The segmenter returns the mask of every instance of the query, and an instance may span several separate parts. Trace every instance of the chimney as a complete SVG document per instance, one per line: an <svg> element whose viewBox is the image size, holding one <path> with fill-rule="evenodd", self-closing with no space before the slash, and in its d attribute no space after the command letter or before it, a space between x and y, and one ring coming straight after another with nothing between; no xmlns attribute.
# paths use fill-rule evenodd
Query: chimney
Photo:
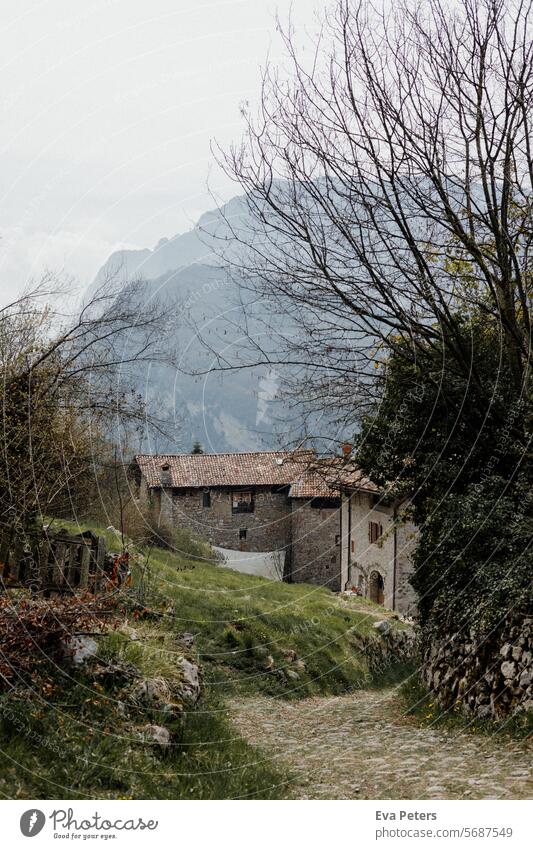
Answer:
<svg viewBox="0 0 533 849"><path fill-rule="evenodd" d="M352 443L344 442L342 446L343 457L346 459L349 457L353 450L353 445Z"/></svg>
<svg viewBox="0 0 533 849"><path fill-rule="evenodd" d="M167 487L171 485L170 465L167 463L161 465L161 487Z"/></svg>

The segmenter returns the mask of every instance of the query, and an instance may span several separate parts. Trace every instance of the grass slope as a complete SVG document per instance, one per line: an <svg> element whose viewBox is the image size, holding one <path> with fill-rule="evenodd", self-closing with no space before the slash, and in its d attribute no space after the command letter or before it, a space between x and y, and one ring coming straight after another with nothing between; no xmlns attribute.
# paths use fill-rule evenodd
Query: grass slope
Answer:
<svg viewBox="0 0 533 849"><path fill-rule="evenodd" d="M192 653L200 662L204 676L203 696L196 708L179 717L126 705L128 692L119 676L97 681L90 671L56 666L41 672L31 685L0 696L0 745L4 755L0 764L0 792L8 798L287 798L290 794L290 777L235 735L226 715L223 698L229 693L260 693L291 699L317 694L335 694L373 683L359 638L377 637L372 623L385 615L384 610L360 599L344 601L327 590L307 585L286 585L238 573L210 563L194 561L185 555L153 549L147 570L136 566L134 586L124 593L120 627L98 641L101 662L136 667L142 676L161 678L172 684L177 659L185 652L180 637L185 631L194 634ZM165 751L140 739L138 728L147 723L165 725L173 734L173 746ZM116 536L103 530L111 549L120 547Z"/></svg>

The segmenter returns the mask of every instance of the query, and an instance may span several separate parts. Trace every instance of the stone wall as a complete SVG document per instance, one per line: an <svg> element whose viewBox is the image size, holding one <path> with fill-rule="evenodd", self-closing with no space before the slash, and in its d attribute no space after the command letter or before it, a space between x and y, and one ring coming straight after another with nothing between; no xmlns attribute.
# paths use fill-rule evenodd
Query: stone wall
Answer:
<svg viewBox="0 0 533 849"><path fill-rule="evenodd" d="M310 583L326 586L333 591L341 591L340 565L340 508L312 508L310 500L300 499L292 499L292 550L290 579L296 583Z"/></svg>
<svg viewBox="0 0 533 849"><path fill-rule="evenodd" d="M360 651L365 655L370 675L379 681L389 668L399 665L415 665L417 654L417 644L414 630L410 627L400 628L392 626L390 620L386 619L374 623L375 634L369 637L361 636L356 639L355 643Z"/></svg>
<svg viewBox="0 0 533 849"><path fill-rule="evenodd" d="M496 638L478 639L472 634L467 637L456 635L445 642L433 642L423 653L422 677L426 686L433 691L439 706L447 708L455 707L482 718L501 718L525 710L533 710L533 618L524 618L506 623Z"/></svg>
<svg viewBox="0 0 533 849"><path fill-rule="evenodd" d="M410 582L410 578L413 573L413 559L419 533L417 527L411 522L399 522L397 529L396 556L396 578L395 609L406 616L415 616L417 609L417 597L415 591Z"/></svg>
<svg viewBox="0 0 533 849"><path fill-rule="evenodd" d="M270 487L254 489L254 511L250 513L232 513L231 489L210 489L211 507L203 507L203 490L195 489L173 494L172 490L155 491L152 495L156 509L160 512L161 520L170 524L186 528L196 535L219 547L236 550L267 552L288 548L290 544L290 505L285 493L272 492ZM246 539L240 539L240 530L246 530Z"/></svg>

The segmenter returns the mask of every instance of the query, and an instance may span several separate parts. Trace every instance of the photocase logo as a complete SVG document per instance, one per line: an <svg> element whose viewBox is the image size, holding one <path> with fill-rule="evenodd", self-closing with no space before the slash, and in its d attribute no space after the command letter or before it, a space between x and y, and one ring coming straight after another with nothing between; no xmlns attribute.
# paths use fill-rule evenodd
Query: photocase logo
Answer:
<svg viewBox="0 0 533 849"><path fill-rule="evenodd" d="M41 810L35 809L31 809L25 812L24 812L20 819L20 828L23 835L27 837L33 837L40 833L45 824L46 820L45 814Z"/></svg>

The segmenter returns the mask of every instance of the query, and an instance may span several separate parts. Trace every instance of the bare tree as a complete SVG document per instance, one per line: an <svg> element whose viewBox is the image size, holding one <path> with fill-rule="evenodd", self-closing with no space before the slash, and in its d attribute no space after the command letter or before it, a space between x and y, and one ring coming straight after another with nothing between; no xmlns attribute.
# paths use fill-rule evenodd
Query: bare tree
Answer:
<svg viewBox="0 0 533 849"><path fill-rule="evenodd" d="M164 425L147 410L135 387L135 372L143 363L170 360L172 352L169 337L177 311L166 303L145 303L142 282L117 290L109 281L73 316L66 314L62 306L67 297L48 275L40 284L24 293L0 312L0 361L2 378L0 460L0 498L3 532L25 531L33 526L38 515L71 512L97 494L95 479L101 462L107 462L110 441L120 439L121 429L144 428L148 422L159 429Z"/></svg>
<svg viewBox="0 0 533 849"><path fill-rule="evenodd" d="M220 155L223 166L245 191L252 222L250 233L234 232L242 247L238 272L242 287L264 297L269 308L256 315L274 339L265 347L263 334L251 333L248 363L262 362L293 363L301 368L292 388L300 400L320 408L325 402L353 420L356 403L365 405L387 374L380 367L385 351L416 359L442 339L450 367L467 376L482 397L487 391L475 369L461 319L476 311L497 327L516 395L530 394L531 292L531 251L533 236L533 15L531 2L516 0L429 0L389 4L336 0L311 50L301 51L293 28L282 30L290 72L270 67L264 73L260 114L244 113L248 127L242 144ZM219 361L220 368L233 368L236 363Z"/></svg>

